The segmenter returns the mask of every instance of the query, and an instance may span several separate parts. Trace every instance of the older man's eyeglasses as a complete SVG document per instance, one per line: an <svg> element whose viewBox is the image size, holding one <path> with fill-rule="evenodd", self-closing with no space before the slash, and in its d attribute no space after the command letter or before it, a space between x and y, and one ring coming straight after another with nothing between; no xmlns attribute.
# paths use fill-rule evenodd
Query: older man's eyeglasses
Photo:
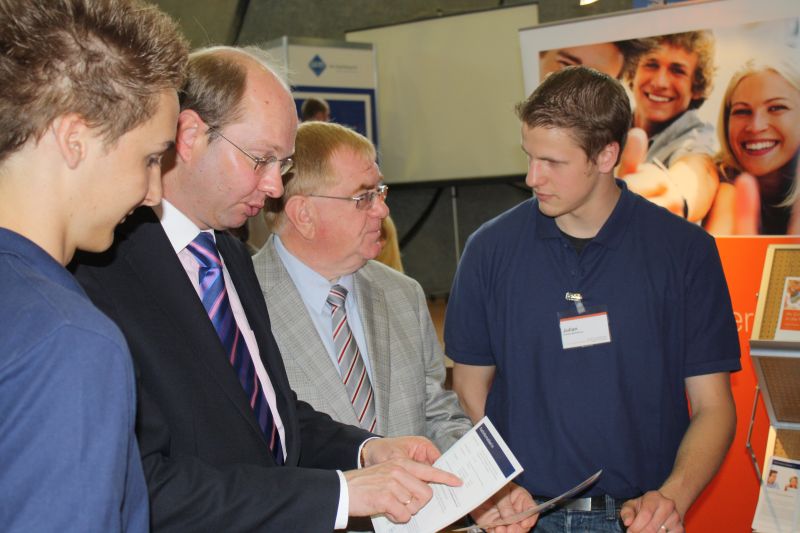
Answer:
<svg viewBox="0 0 800 533"><path fill-rule="evenodd" d="M218 135L254 162L254 172L260 175L264 175L268 169L278 163L281 177L285 175L293 168L294 163L291 157L280 159L274 156L270 156L262 158L254 156L223 135L217 128L209 128L207 133Z"/></svg>
<svg viewBox="0 0 800 533"><path fill-rule="evenodd" d="M356 196L348 197L333 196L314 194L307 195L311 197L344 200L355 202L356 209L363 210L368 210L373 207L375 201L379 198L385 201L388 194L388 185L380 185L373 190L367 191Z"/></svg>

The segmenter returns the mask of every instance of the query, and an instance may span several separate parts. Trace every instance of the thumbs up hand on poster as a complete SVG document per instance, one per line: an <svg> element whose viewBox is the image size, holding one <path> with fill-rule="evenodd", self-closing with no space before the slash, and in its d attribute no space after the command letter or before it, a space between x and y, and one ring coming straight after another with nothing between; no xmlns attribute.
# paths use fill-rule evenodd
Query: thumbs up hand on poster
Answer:
<svg viewBox="0 0 800 533"><path fill-rule="evenodd" d="M678 188L670 177L670 171L662 164L645 162L648 146L648 138L646 132L640 128L632 128L629 132L625 146L622 151L618 168L618 175L625 180L630 190L667 209L679 216L685 216L685 201Z"/></svg>
<svg viewBox="0 0 800 533"><path fill-rule="evenodd" d="M705 230L714 235L759 235L760 213L760 196L756 178L747 173L742 173L732 183L721 183L712 207L704 224Z"/></svg>
<svg viewBox="0 0 800 533"><path fill-rule="evenodd" d="M760 234L761 205L758 179L749 173L743 172L732 183L721 183L718 190L714 203L704 224L705 230L714 235L756 235ZM791 212L786 231L786 235L800 235L800 194L797 194L794 202L791 207ZM800 165L798 165L795 174L795 184L800 187Z"/></svg>
<svg viewBox="0 0 800 533"><path fill-rule="evenodd" d="M618 175L623 178L628 175L637 172L639 165L645 162L648 144L648 140L647 135L643 129L639 128L632 128L628 134L627 140L620 156L620 160L618 168Z"/></svg>

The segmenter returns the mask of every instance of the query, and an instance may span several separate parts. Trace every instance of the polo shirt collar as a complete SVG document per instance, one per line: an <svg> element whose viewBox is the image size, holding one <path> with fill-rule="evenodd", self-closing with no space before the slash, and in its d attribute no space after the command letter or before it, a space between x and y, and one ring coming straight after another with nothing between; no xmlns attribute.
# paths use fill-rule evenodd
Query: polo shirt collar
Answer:
<svg viewBox="0 0 800 533"><path fill-rule="evenodd" d="M0 254L10 254L15 256L46 278L67 289L85 297L85 292L68 270L36 243L24 236L9 229L0 227Z"/></svg>
<svg viewBox="0 0 800 533"><path fill-rule="evenodd" d="M612 212L592 242L614 249L620 245L634 210L636 200L636 196L628 190L626 183L622 180L616 178L616 184L621 190L620 196ZM533 202L532 206L535 211L534 215L536 223L536 238L541 239L557 239L562 237L554 218L542 214L538 207L538 202Z"/></svg>

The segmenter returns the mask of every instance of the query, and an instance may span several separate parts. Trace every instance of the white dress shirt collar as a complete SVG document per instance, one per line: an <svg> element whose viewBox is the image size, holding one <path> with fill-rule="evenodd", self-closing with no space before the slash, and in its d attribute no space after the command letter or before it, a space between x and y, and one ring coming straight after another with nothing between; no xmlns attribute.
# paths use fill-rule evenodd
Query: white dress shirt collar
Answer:
<svg viewBox="0 0 800 533"><path fill-rule="evenodd" d="M201 230L183 213L166 199L162 199L160 221L175 252L178 253L184 249L197 236ZM203 230L213 234L213 230Z"/></svg>
<svg viewBox="0 0 800 533"><path fill-rule="evenodd" d="M349 294L353 292L354 283L352 274L342 276L336 283L332 283L293 255L285 246L276 233L274 239L276 251L285 266L307 307L329 315L330 313L327 307L327 298L333 284L337 284L346 288Z"/></svg>

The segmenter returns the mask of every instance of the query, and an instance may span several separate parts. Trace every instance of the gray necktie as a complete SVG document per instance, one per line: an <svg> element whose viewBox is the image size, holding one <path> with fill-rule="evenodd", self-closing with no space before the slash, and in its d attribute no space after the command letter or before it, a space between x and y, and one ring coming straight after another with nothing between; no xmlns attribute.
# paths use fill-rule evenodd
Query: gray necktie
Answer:
<svg viewBox="0 0 800 533"><path fill-rule="evenodd" d="M373 391L366 368L354 337L348 323L345 305L347 289L339 285L334 285L330 291L327 301L331 308L333 338L340 374L351 401L356 415L362 428L373 432L376 424L376 417Z"/></svg>

